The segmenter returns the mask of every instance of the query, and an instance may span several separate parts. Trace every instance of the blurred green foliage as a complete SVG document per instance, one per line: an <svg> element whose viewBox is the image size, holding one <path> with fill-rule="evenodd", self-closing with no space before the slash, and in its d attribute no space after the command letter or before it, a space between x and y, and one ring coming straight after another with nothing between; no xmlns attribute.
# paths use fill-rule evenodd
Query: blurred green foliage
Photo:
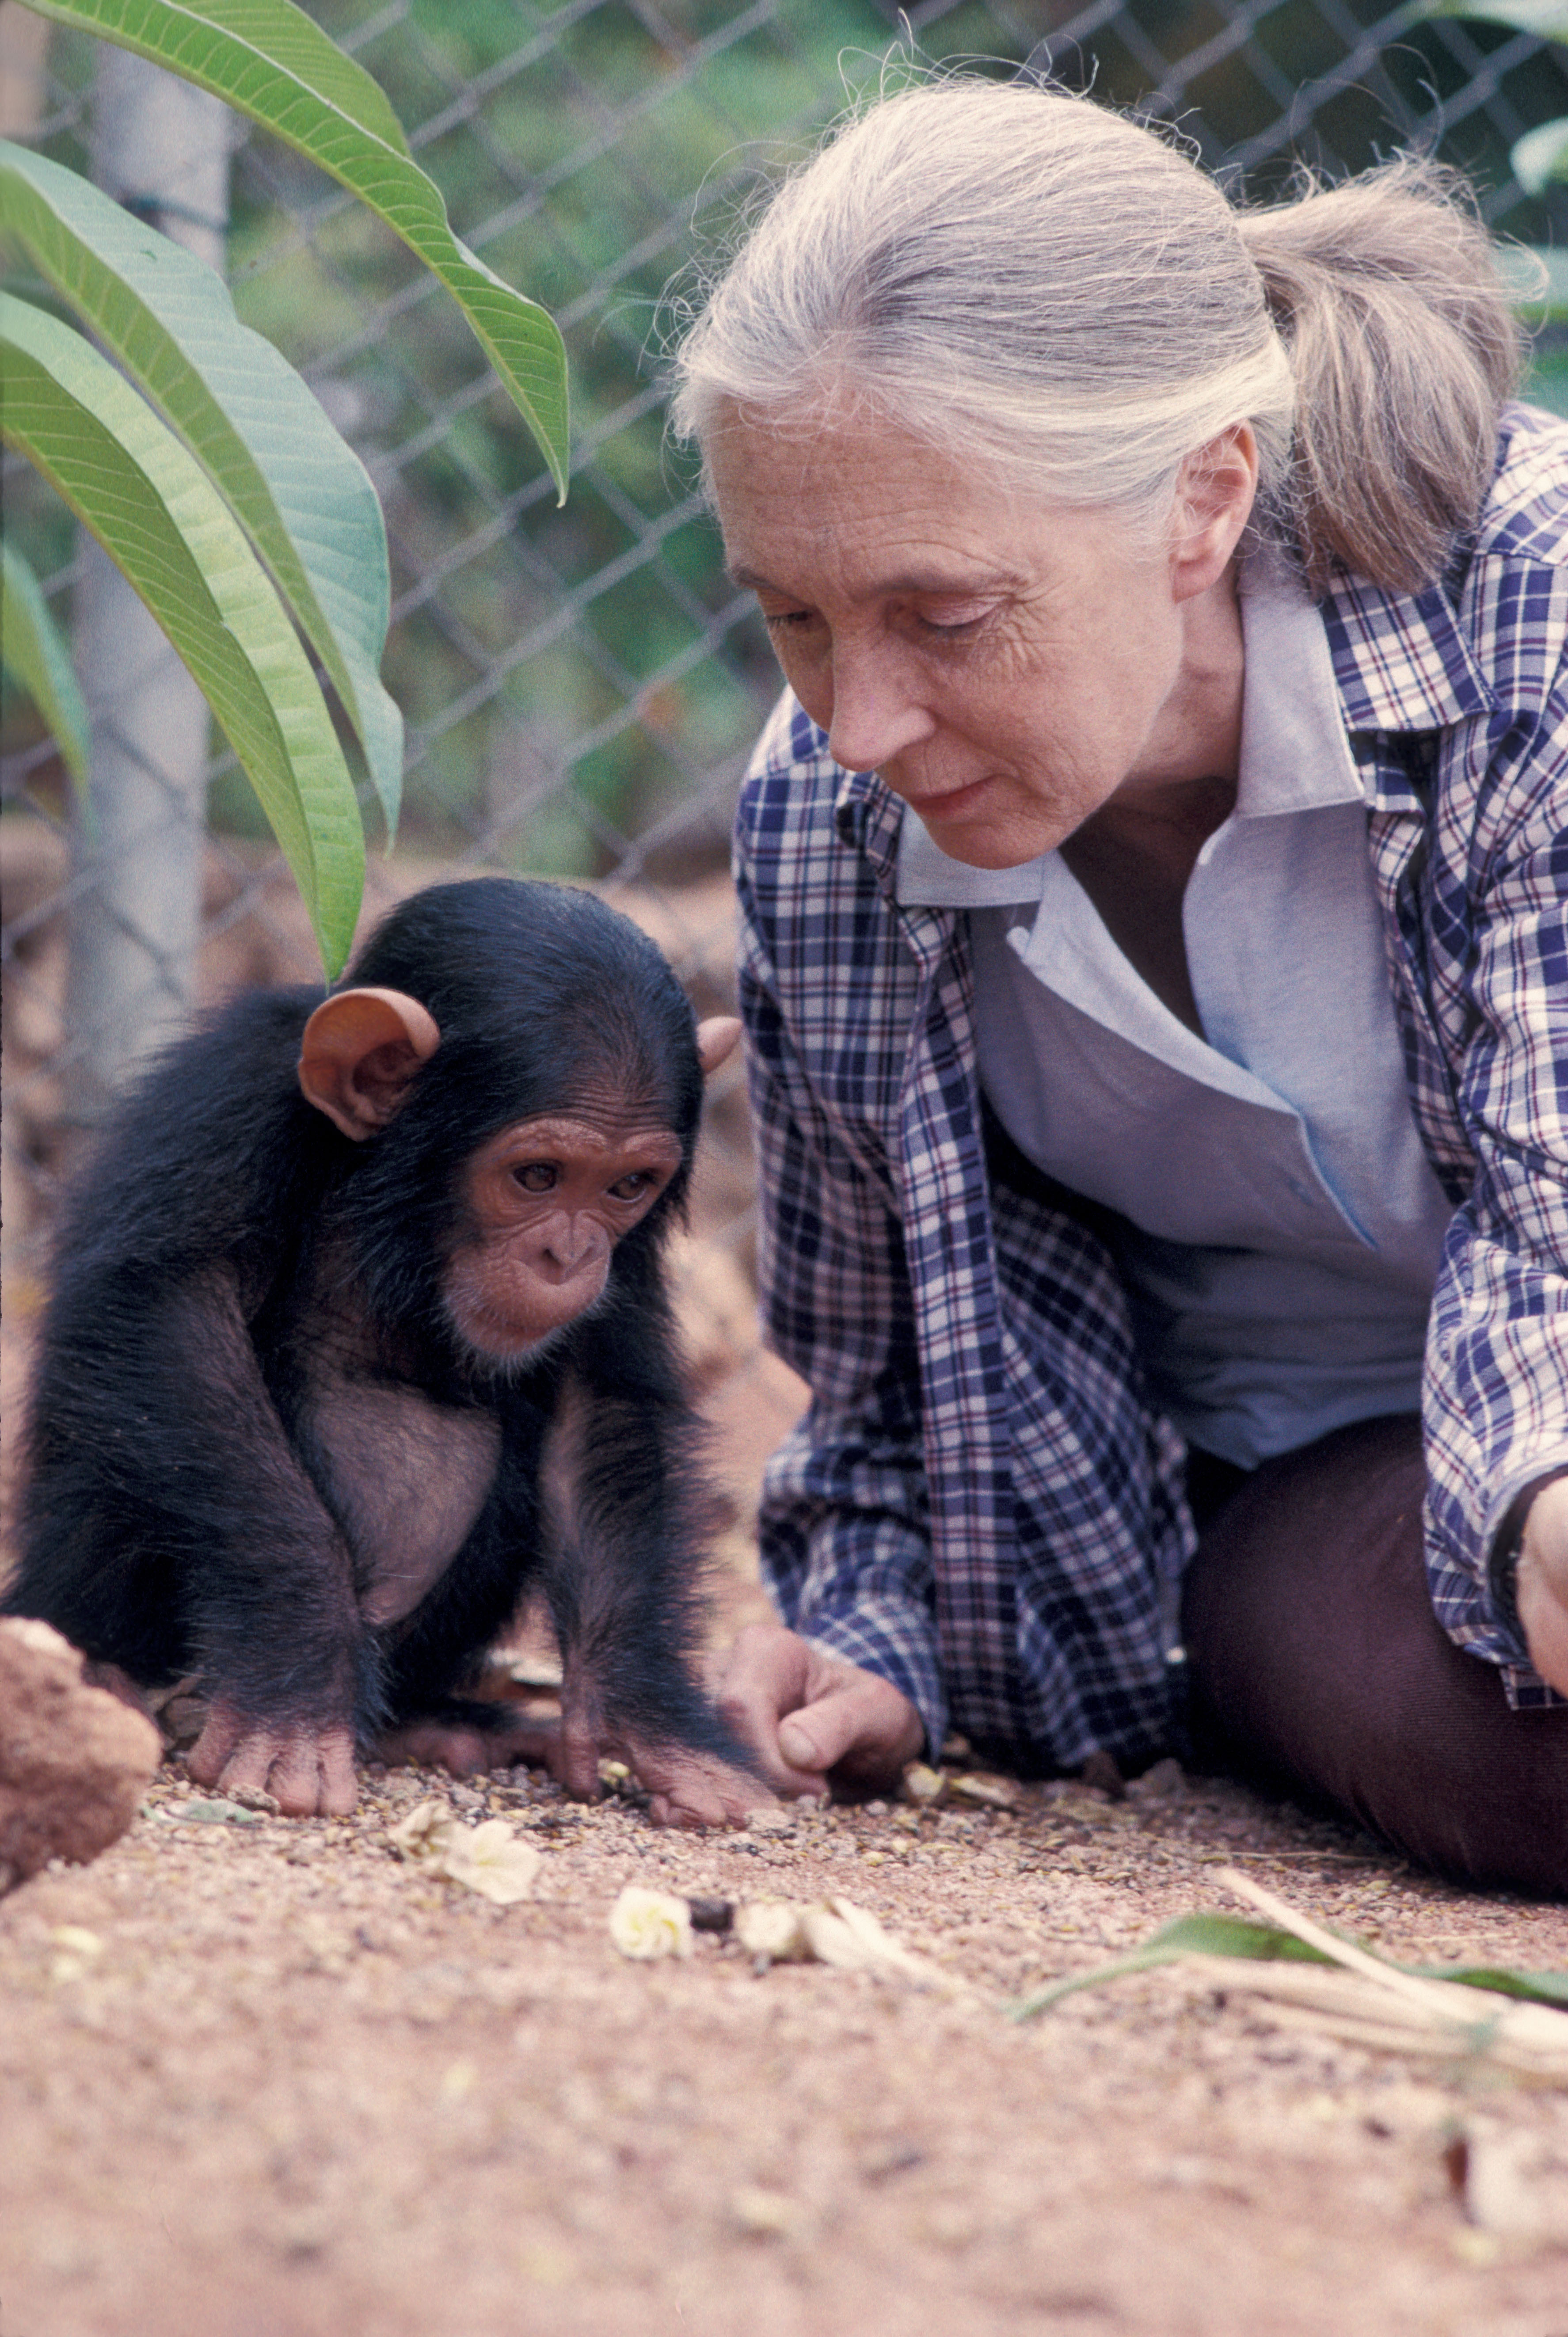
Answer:
<svg viewBox="0 0 1568 2337"><path fill-rule="evenodd" d="M382 83L464 236L490 265L544 302L564 330L573 368L574 469L569 503L560 512L524 429L401 249L291 155L253 138L236 160L230 270L240 312L294 357L371 467L387 513L396 599L386 673L411 731L403 836L410 848L445 855L472 847L498 865L592 875L722 856L728 794L777 681L762 631L722 575L716 533L691 501L691 464L664 440L654 334L662 293L691 255L733 230L768 173L804 150L856 87L873 86L898 34L895 8L867 0L311 0L312 12ZM1250 193L1279 191L1297 155L1332 172L1366 166L1436 113L1441 154L1474 175L1495 226L1532 244L1549 243L1561 194L1526 200L1507 177L1513 138L1568 108L1563 61L1497 24L1401 23L1397 41L1355 54L1357 28L1387 22L1388 1L1129 0L1054 60L1058 76L1117 105L1138 105L1163 72L1174 95L1162 110L1212 167L1239 163ZM1008 73L1040 33L1073 22L1069 0L968 0L923 15L917 37L926 59L980 58ZM1303 106L1302 86L1343 71L1346 85ZM218 816L241 819L241 790L219 784Z"/></svg>

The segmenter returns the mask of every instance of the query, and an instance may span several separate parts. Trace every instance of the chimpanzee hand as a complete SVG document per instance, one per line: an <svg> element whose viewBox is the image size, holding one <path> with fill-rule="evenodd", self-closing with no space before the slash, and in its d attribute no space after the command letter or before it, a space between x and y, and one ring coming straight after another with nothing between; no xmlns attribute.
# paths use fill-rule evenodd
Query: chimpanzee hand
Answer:
<svg viewBox="0 0 1568 2337"><path fill-rule="evenodd" d="M262 1726L220 1700L212 1702L203 1731L189 1755L189 1772L195 1783L230 1792L240 1786L268 1792L277 1799L281 1814L292 1816L348 1815L357 1805L354 1731L347 1723L318 1729L301 1726Z"/></svg>
<svg viewBox="0 0 1568 2337"><path fill-rule="evenodd" d="M831 1778L862 1789L892 1785L904 1765L918 1755L924 1741L923 1725L913 1703L893 1684L813 1645L780 1625L753 1625L740 1632L718 1682L718 1702L725 1717L760 1757L762 1773L779 1793L796 1796L826 1796Z"/></svg>
<svg viewBox="0 0 1568 2337"><path fill-rule="evenodd" d="M623 1760L651 1797L649 1814L656 1824L688 1827L740 1824L750 1809L772 1804L775 1799L766 1785L713 1757L674 1745L651 1745L603 1736L591 1715L572 1712L570 1697L564 1719L507 1718L483 1729L433 1721L415 1724L383 1736L377 1750L391 1765L408 1760L444 1767L463 1777L520 1761L545 1766L568 1794L580 1800L597 1799L603 1791L599 1763L606 1754Z"/></svg>
<svg viewBox="0 0 1568 2337"><path fill-rule="evenodd" d="M1516 1576L1516 1607L1535 1669L1553 1687L1568 1696L1568 1477L1560 1477L1545 1484L1535 1495L1527 1513Z"/></svg>
<svg viewBox="0 0 1568 2337"><path fill-rule="evenodd" d="M593 1799L602 1791L598 1765L603 1754L623 1760L650 1797L649 1814L654 1824L690 1828L740 1824L751 1809L772 1805L776 1798L765 1783L715 1756L673 1743L651 1742L620 1732L603 1733L592 1688L576 1685L570 1666L563 1697L564 1712L549 1764L559 1783L575 1798Z"/></svg>

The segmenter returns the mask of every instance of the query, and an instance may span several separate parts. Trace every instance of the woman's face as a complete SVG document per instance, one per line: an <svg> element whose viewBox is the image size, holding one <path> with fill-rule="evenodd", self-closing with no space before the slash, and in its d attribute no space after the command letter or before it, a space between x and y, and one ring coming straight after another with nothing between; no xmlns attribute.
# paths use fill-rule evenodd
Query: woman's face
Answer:
<svg viewBox="0 0 1568 2337"><path fill-rule="evenodd" d="M1245 433L1234 526L1201 499L1186 527L1180 504L1171 546L1142 538L1115 513L1029 502L887 425L859 418L814 428L766 426L730 409L707 446L730 573L756 592L786 678L844 767L878 772L951 857L981 867L1014 866L1054 847L1113 795L1233 773L1240 695L1240 632L1226 565L1250 502L1251 437Z"/></svg>

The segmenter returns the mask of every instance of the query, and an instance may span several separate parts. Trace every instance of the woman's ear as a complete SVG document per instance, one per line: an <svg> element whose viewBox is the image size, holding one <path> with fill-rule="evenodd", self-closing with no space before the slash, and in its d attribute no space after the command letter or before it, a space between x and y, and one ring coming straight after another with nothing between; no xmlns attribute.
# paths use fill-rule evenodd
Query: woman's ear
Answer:
<svg viewBox="0 0 1568 2337"><path fill-rule="evenodd" d="M1257 490L1259 460L1252 425L1242 421L1185 457L1179 471L1171 525L1171 588L1178 601L1207 591L1223 574L1251 513Z"/></svg>
<svg viewBox="0 0 1568 2337"><path fill-rule="evenodd" d="M697 1025L696 1039L700 1062L704 1076L709 1075L728 1060L741 1035L742 1024L739 1018L729 1016L706 1018Z"/></svg>
<svg viewBox="0 0 1568 2337"><path fill-rule="evenodd" d="M441 1040L438 1027L427 1010L415 999L389 989L362 988L335 993L312 1012L303 1033L297 1073L306 1099L354 1141L363 1141L385 1127L399 1110L416 1071L435 1052Z"/></svg>

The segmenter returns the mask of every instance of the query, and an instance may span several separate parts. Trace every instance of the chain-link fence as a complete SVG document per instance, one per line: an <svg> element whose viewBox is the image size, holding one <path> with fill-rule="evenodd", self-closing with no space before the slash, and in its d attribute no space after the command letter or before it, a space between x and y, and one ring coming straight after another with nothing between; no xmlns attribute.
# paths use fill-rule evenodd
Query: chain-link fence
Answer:
<svg viewBox="0 0 1568 2337"><path fill-rule="evenodd" d="M721 238L768 171L807 142L898 42L1008 73L1022 62L1177 124L1207 161L1267 192L1299 158L1336 174L1414 142L1470 172L1493 225L1532 243L1552 240L1553 217L1509 178L1511 142L1568 107L1564 54L1495 24L1428 20L1417 0L914 0L905 10L854 0L314 0L312 13L383 83L467 242L561 321L573 365L574 441L570 501L559 510L534 449L449 303L368 215L289 152L223 116L200 185L131 183L104 166L114 112L93 47L0 0L0 127L98 175L162 227L225 251L240 314L280 344L367 462L386 505L395 580L386 676L408 720L407 807L396 856L373 855L366 915L434 876L490 867L591 880L653 929L705 1009L729 994L731 909L724 861L731 803L751 738L777 685L764 633L727 580L686 459L665 444L658 375L661 294L696 251ZM67 520L21 464L5 466L5 523L75 625L98 756L118 753L139 786L132 833L74 833L64 774L24 700L4 709L5 1214L12 1301L24 1310L56 1177L101 1100L105 1030L125 1061L161 1020L249 981L308 977L316 970L305 920L239 772L175 769L168 689L122 618L92 631L95 575ZM684 1275L699 1364L716 1380L751 1358L750 1167L736 1073L716 1101ZM200 945L179 945L152 880L198 837Z"/></svg>

